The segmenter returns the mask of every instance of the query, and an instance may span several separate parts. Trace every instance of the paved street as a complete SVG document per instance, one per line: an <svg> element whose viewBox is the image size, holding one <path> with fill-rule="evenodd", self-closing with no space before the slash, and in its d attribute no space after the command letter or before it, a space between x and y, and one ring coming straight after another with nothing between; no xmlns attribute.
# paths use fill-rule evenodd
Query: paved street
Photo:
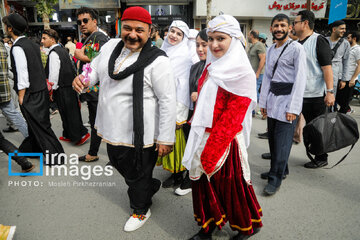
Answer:
<svg viewBox="0 0 360 240"><path fill-rule="evenodd" d="M175 196L172 189L160 189L153 199L152 215L144 227L132 233L125 233L122 229L131 212L129 206L125 181L115 170L112 176L93 176L87 181L78 176L36 176L26 177L8 176L8 157L0 152L0 224L17 226L14 240L87 240L104 239L109 240L130 239L134 240L139 239L187 239L199 230L193 218L191 194L181 197ZM303 144L293 145L289 163L290 175L284 180L280 190L274 197L263 197L262 191L266 183L259 175L269 169L269 161L261 159L260 155L268 150L267 140L261 140L255 136L265 131L267 123L257 115L253 122L251 145L248 150L253 184L264 214L262 231L251 239L257 240L270 239L328 239L360 239L360 147L359 142L345 161L333 169L306 169L302 166L307 160ZM108 161L106 150L106 145L102 142L99 161L92 163L79 163L78 167L83 169L82 177L86 176L88 167L82 168L86 165L93 167L97 165L104 167ZM67 143L62 143L68 156L73 153L84 155L89 147L89 142L79 148ZM227 225L222 231L216 232L214 239L228 239L236 234ZM21 133L4 133L6 138L18 146L23 138ZM57 113L52 120L53 128L57 136L61 136L61 122L60 117ZM349 150L348 148L330 154L329 161L331 166ZM154 173L155 177L164 180L170 175L160 167L156 167ZM360 106L358 102L353 102L353 116L360 124ZM87 121L87 107L83 104L83 119ZM5 119L0 117L0 129L5 128ZM39 159L30 160L37 165L36 171L39 172ZM13 171L19 171L19 167L13 161ZM84 186L89 183L102 186Z"/></svg>

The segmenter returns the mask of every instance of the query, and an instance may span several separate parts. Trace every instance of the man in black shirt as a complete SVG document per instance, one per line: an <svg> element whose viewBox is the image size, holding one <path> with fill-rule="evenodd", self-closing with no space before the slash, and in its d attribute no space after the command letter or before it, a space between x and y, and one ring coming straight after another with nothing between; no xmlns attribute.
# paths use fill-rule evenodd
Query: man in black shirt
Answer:
<svg viewBox="0 0 360 240"><path fill-rule="evenodd" d="M305 93L304 92L303 108L302 113L307 123L325 112L326 106L333 106L335 101L333 85L333 77L331 55L331 50L328 41L323 36L313 32L315 20L314 12L303 10L298 13L293 23L295 32L299 38L299 42L304 46L307 56L307 79ZM327 154L324 154L315 156L315 162L308 162L303 166L307 168L317 168L325 166L328 164L327 159ZM326 88L326 95L325 92L325 86Z"/></svg>
<svg viewBox="0 0 360 240"><path fill-rule="evenodd" d="M98 14L96 10L87 7L83 7L77 10L77 23L80 27L80 31L86 36L83 47L80 49L75 50L74 56L80 61L79 74L82 73L84 64L92 62L85 53L85 47L87 44L98 43L99 45L99 49L109 40L108 36L98 28L97 23ZM98 160L99 158L97 155L101 142L101 138L97 135L97 131L94 127L96 116L98 100L98 85L96 85L91 89L90 89L85 93L80 95L80 99L82 102L86 101L88 106L89 114L89 119L91 127L91 133L90 148L87 155L79 157L79 161L84 161L89 162Z"/></svg>

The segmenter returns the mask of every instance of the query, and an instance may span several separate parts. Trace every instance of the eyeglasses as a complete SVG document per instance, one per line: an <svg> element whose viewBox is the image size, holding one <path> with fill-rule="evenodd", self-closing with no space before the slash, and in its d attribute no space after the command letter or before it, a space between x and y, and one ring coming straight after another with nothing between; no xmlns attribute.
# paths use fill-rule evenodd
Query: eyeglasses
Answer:
<svg viewBox="0 0 360 240"><path fill-rule="evenodd" d="M90 21L89 20L88 18L85 18L81 20L77 20L77 25L81 25L83 21L84 24L86 24Z"/></svg>
<svg viewBox="0 0 360 240"><path fill-rule="evenodd" d="M292 25L294 26L298 23L301 22L305 22L302 20L298 21L293 21Z"/></svg>

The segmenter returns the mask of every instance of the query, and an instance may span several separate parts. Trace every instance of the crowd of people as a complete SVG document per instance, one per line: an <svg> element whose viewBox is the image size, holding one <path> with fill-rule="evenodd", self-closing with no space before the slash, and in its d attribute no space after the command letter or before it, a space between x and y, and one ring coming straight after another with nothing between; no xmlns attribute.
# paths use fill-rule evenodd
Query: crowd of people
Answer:
<svg viewBox="0 0 360 240"><path fill-rule="evenodd" d="M151 215L152 198L160 188L176 187L175 194L182 196L191 192L195 219L201 229L190 240L211 239L213 231L228 222L232 230L239 233L232 239L246 239L257 233L262 227L262 210L258 202L251 182L249 161L247 151L249 145L252 121L258 104L263 119L267 119L267 134L271 161L269 170L261 174L261 178L269 180L263 191L266 197L275 194L288 174L288 161L296 128L300 128L298 121L302 113L306 123L324 113L325 109L338 104L342 113L348 112L353 89L360 71L360 60L359 33L349 32L347 40L343 39L346 29L344 21L336 21L330 26L333 34L328 38L314 32L315 15L310 11L300 11L292 23L286 14L278 14L272 19L270 28L275 44L266 47L266 35L255 30L250 31L247 42L236 19L229 15L219 15L209 22L207 28L200 31L190 29L184 21L178 20L172 22L162 40L158 26L153 25L149 12L141 7L128 7L122 15L121 38L110 39L98 26L96 9L83 7L77 10L77 23L83 36L82 46L73 43L70 36L65 46L59 45L59 35L54 29L43 30L41 41L42 49L32 40L24 36L27 26L26 20L19 14L13 13L3 18L7 37L0 45L0 106L9 123L8 130L19 130L25 138L19 147L19 152L38 152L54 154L49 166L64 164L55 156L64 151L60 141L81 145L90 140L89 154L79 157L79 161L90 163L99 160L98 153L101 141L106 143L109 162L124 178L128 188L128 195L133 212L123 228L127 232L134 231L144 225ZM57 138L50 125L50 105L55 103L61 117L63 129L62 137ZM327 165L327 155L323 154L305 164L305 168L319 168ZM91 134L83 124L79 102L87 102ZM162 182L152 176L155 165L161 166L170 173L168 178ZM15 156L14 160L20 165L23 172L34 170L34 165L24 157ZM0 134L0 148L8 154L18 149ZM16 109L18 103L21 113ZM11 91L11 84L16 93Z"/></svg>

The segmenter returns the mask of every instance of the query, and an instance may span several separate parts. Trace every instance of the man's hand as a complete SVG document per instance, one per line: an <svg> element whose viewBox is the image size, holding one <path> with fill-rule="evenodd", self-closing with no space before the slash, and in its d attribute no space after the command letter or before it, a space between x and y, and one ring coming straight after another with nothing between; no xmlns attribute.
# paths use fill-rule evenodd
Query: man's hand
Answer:
<svg viewBox="0 0 360 240"><path fill-rule="evenodd" d="M295 120L297 116L296 114L288 113L286 113L286 117L287 121L291 121L291 122Z"/></svg>
<svg viewBox="0 0 360 240"><path fill-rule="evenodd" d="M260 108L261 113L264 118L267 117L267 110L264 108Z"/></svg>
<svg viewBox="0 0 360 240"><path fill-rule="evenodd" d="M258 72L256 72L256 79L259 79L260 73Z"/></svg>
<svg viewBox="0 0 360 240"><path fill-rule="evenodd" d="M170 145L157 144L156 147L156 151L158 151L158 157L163 157L167 155L172 152L173 147L174 146Z"/></svg>
<svg viewBox="0 0 360 240"><path fill-rule="evenodd" d="M81 78L85 78L84 77L83 75L80 75L76 77L73 81L72 86L74 90L80 94L84 88L88 87L89 83L84 84L81 80Z"/></svg>
<svg viewBox="0 0 360 240"><path fill-rule="evenodd" d="M196 102L198 97L198 92L192 92L191 95L191 100L194 102Z"/></svg>
<svg viewBox="0 0 360 240"><path fill-rule="evenodd" d="M356 83L355 79L353 79L349 81L349 87L351 87L355 86L355 81Z"/></svg>
<svg viewBox="0 0 360 240"><path fill-rule="evenodd" d="M325 97L324 101L326 105L327 106L329 107L334 105L335 101L335 97L333 93L331 93L327 92Z"/></svg>
<svg viewBox="0 0 360 240"><path fill-rule="evenodd" d="M346 82L344 81L340 81L339 84L339 89L343 89L346 85Z"/></svg>

